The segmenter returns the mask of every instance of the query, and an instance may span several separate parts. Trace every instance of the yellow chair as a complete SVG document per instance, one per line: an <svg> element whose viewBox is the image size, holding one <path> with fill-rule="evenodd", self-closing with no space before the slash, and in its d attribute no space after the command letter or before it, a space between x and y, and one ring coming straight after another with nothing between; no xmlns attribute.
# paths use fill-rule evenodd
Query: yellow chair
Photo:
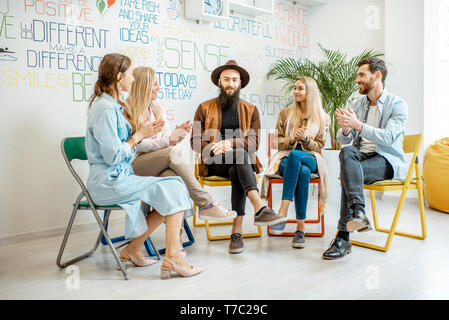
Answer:
<svg viewBox="0 0 449 320"><path fill-rule="evenodd" d="M210 187L225 186L231 186L231 182L229 179L218 176L208 176L204 177L199 175L199 166L200 160L198 154L196 153L195 165L194 170L195 177L204 189L205 185ZM228 225L232 225L233 221L210 222L206 220L202 223L197 221L196 217L197 213L197 207L194 202L194 209L195 213L193 217L193 225L196 227L200 227L205 226L208 240L223 240L230 239L230 235L226 235L212 236L211 233L210 226ZM262 228L258 225L258 233L246 233L242 234L242 238L260 237L262 234Z"/></svg>
<svg viewBox="0 0 449 320"><path fill-rule="evenodd" d="M422 134L404 136L404 140L403 149L405 153L414 153L408 171L407 175L404 181L394 180L389 180L379 181L373 184L368 185L364 185L364 189L369 190L370 194L373 216L374 229L379 232L388 233L388 237L384 246L379 246L363 242L351 240L351 244L385 252L389 250L392 240L394 235L398 235L417 239L424 240L427 236L423 192L422 180L418 159L418 155L422 142L423 138ZM422 235L395 230L398 222L408 190L418 190L418 195ZM378 226L378 221L375 197L375 191L402 191L390 229L382 228ZM415 171L415 178L413 178L413 171Z"/></svg>

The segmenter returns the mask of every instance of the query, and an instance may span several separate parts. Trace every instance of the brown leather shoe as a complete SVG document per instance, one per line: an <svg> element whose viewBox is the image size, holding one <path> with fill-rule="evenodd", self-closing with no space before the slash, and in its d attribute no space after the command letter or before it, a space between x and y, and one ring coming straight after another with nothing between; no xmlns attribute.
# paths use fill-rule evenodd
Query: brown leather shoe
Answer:
<svg viewBox="0 0 449 320"><path fill-rule="evenodd" d="M240 233L235 233L231 234L231 240L229 246L229 253L233 254L237 254L242 252L244 250L244 246L242 236Z"/></svg>
<svg viewBox="0 0 449 320"><path fill-rule="evenodd" d="M287 221L287 217L283 217L276 214L275 211L270 208L266 206L261 209L259 213L254 216L254 224L260 226L269 226L277 224L282 222L286 222Z"/></svg>

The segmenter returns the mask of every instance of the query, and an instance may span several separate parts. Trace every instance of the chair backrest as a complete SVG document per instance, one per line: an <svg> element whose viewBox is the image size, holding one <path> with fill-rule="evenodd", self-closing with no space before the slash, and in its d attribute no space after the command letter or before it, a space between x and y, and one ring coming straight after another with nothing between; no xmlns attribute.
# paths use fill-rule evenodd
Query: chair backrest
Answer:
<svg viewBox="0 0 449 320"><path fill-rule="evenodd" d="M82 190L77 200L78 201L84 195L90 203L93 204L92 200L90 196L84 183L70 162L74 159L83 160L83 161L87 160L87 156L85 146L85 137L69 137L63 139L61 143L61 151L65 160L67 166L70 171L80 186Z"/></svg>
<svg viewBox="0 0 449 320"><path fill-rule="evenodd" d="M87 158L85 146L85 137L69 137L62 140L61 147L63 154L68 161L72 161L73 159L86 160L87 160Z"/></svg>
<svg viewBox="0 0 449 320"><path fill-rule="evenodd" d="M410 183L413 176L413 169L415 172L416 178L421 179L418 176L419 161L418 158L419 152L422 144L423 136L422 134L417 134L413 135L404 135L403 146L404 153L413 153L413 157L412 157L405 181L406 184Z"/></svg>
<svg viewBox="0 0 449 320"><path fill-rule="evenodd" d="M419 153L421 146L423 138L423 134L415 134L413 135L406 135L404 136L403 147L404 153L413 153L417 155Z"/></svg>

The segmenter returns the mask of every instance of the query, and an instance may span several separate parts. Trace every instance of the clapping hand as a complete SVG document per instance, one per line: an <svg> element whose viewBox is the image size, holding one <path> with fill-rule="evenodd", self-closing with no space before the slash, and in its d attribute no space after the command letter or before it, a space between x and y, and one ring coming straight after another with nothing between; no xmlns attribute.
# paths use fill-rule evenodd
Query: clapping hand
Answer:
<svg viewBox="0 0 449 320"><path fill-rule="evenodd" d="M138 125L137 130L135 130L141 134L143 139L151 137L159 133L162 129L165 124L165 120L159 120L154 122L150 122L148 118L147 120Z"/></svg>
<svg viewBox="0 0 449 320"><path fill-rule="evenodd" d="M349 131L349 129L355 129L359 131L361 131L363 123L359 121L356 115L353 110L349 107L345 110L339 107L335 112L339 125L342 127L343 134L347 135Z"/></svg>
<svg viewBox="0 0 449 320"><path fill-rule="evenodd" d="M175 145L185 138L190 132L192 128L192 123L189 121L185 121L187 122L183 123L175 128L171 134L169 138L170 145Z"/></svg>
<svg viewBox="0 0 449 320"><path fill-rule="evenodd" d="M308 128L306 127L301 127L297 129L293 137L295 141L306 140L306 139L308 135Z"/></svg>

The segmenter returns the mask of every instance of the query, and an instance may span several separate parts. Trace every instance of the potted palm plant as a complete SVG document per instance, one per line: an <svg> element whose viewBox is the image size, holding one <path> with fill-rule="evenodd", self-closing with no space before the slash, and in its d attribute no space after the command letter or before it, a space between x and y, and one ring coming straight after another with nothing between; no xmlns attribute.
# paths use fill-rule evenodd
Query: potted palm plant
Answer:
<svg viewBox="0 0 449 320"><path fill-rule="evenodd" d="M320 90L324 110L329 114L331 121L329 130L331 150L338 150L342 147L338 142L336 136L339 126L335 113L338 108L347 106L355 99L355 95L358 90L358 86L355 81L357 77L358 66L357 65L359 61L365 58L383 56L382 53L369 49L365 50L359 55L352 58L348 59L347 55L339 50L332 50L326 49L320 44L318 44L321 49L325 59L317 62L307 59L300 61L290 58L277 60L270 68L267 74L267 79L283 80L285 83L282 89L283 93L290 97L294 86L297 76L308 76L315 79ZM331 185L333 186L328 198L332 202L337 202L340 198L340 190L338 180L339 170L338 151L328 152L324 149L323 155L327 162Z"/></svg>

